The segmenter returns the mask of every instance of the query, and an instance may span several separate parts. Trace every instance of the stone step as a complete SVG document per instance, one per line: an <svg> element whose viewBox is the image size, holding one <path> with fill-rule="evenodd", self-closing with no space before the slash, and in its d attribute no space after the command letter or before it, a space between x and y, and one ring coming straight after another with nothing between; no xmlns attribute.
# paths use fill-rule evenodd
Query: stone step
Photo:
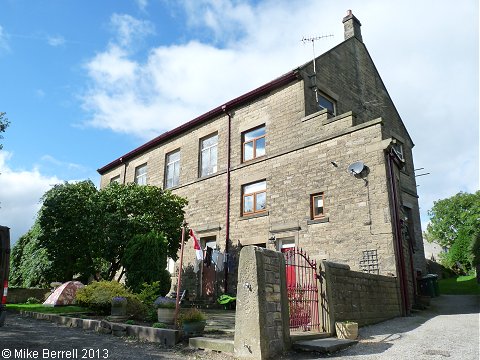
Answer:
<svg viewBox="0 0 480 360"><path fill-rule="evenodd" d="M194 337L189 339L189 346L193 348L202 349L206 349L221 352L234 353L234 340L216 338L202 337Z"/></svg>
<svg viewBox="0 0 480 360"><path fill-rule="evenodd" d="M293 350L309 351L313 351L321 353L332 353L344 349L357 343L357 340L353 340L341 339L331 337L329 338L324 338L320 339L308 340L295 341L292 346Z"/></svg>

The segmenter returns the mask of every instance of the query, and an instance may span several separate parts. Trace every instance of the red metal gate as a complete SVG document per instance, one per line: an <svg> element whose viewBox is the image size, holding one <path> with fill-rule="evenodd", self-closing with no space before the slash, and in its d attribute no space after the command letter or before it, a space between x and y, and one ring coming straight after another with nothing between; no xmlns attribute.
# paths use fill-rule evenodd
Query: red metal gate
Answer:
<svg viewBox="0 0 480 360"><path fill-rule="evenodd" d="M283 252L286 264L286 278L290 317L290 331L306 331L325 332L325 327L322 323L319 311L319 288L321 279L316 261L310 258L302 249L290 248Z"/></svg>

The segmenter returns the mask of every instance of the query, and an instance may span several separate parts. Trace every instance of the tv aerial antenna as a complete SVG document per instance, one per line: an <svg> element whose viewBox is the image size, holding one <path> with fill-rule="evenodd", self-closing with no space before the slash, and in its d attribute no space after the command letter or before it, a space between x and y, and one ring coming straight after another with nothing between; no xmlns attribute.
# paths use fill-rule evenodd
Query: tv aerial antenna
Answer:
<svg viewBox="0 0 480 360"><path fill-rule="evenodd" d="M301 40L303 44L308 44L306 43L311 42L312 46L313 56L312 64L313 62L313 74L314 88L316 100L317 104L318 102L318 90L316 84L316 72L315 51L315 41L334 36L333 34L328 34L330 35L324 35L313 37L307 37L303 36Z"/></svg>

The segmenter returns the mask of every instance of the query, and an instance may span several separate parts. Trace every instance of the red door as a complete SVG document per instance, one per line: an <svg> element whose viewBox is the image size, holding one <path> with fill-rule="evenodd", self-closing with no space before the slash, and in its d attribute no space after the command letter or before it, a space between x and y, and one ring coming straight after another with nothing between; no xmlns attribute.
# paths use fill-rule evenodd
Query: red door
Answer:
<svg viewBox="0 0 480 360"><path fill-rule="evenodd" d="M294 252L291 250L294 250L294 247L284 247L286 248L281 248L281 252L283 253L292 252L289 254L284 255L286 260L286 275L287 291L290 289L294 288L296 285L296 277L295 268L294 264L295 258Z"/></svg>

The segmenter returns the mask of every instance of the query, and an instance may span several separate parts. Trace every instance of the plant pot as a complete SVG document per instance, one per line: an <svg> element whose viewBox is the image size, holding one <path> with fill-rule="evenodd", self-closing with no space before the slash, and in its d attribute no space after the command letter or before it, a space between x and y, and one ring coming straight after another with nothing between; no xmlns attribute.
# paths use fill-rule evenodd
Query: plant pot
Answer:
<svg viewBox="0 0 480 360"><path fill-rule="evenodd" d="M173 324L174 322L175 312L175 308L158 308L157 311L158 322L166 324Z"/></svg>
<svg viewBox="0 0 480 360"><path fill-rule="evenodd" d="M336 322L335 325L336 332L337 336L337 338L342 339L348 339L355 340L358 336L358 323L354 322Z"/></svg>
<svg viewBox="0 0 480 360"><path fill-rule="evenodd" d="M196 321L190 322L184 321L182 324L182 329L184 336L198 336L203 334L206 325L206 321L204 320L202 321Z"/></svg>

